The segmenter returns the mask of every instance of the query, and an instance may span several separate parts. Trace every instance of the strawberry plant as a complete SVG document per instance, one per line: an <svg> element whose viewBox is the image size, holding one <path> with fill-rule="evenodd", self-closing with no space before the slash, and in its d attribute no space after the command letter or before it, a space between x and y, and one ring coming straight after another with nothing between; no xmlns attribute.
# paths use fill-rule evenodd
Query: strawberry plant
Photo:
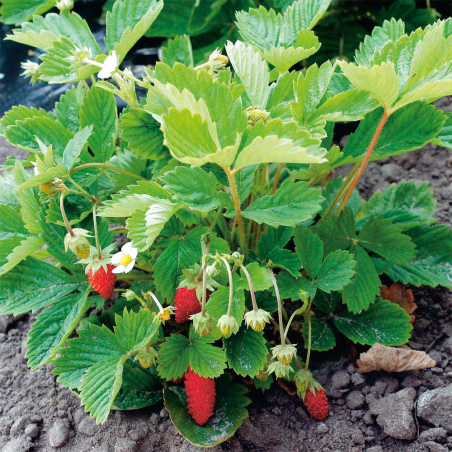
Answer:
<svg viewBox="0 0 452 452"><path fill-rule="evenodd" d="M329 6L330 0L297 0L281 14L262 7L237 12L236 22L241 37L212 52L204 62L195 66L189 36L176 36L162 49L162 61L140 78L120 64L133 46L158 18L164 2L153 0L118 0L106 17L105 51L101 50L84 20L60 2L61 14L50 13L23 25L7 38L45 49L41 64L27 67L24 75L51 83L75 82L50 112L26 106L13 107L1 120L0 132L11 144L30 153L26 160L7 158L1 183L0 314L39 313L29 333L26 358L32 371L51 361L59 383L79 395L82 405L99 424L106 421L111 410L135 409L152 405L163 399L174 424L189 441L200 446L213 446L231 437L247 415L247 384L265 392L276 378L293 381L309 412L318 420L329 415L326 394L310 369L311 353L331 350L342 337L359 344L397 346L409 341L412 319L400 304L385 298L380 276L403 284L451 287L452 230L435 221L435 199L427 183L402 182L376 192L366 202L355 189L367 163L421 148L428 143L452 148L452 118L431 103L452 93L452 20L439 21L406 35L403 21L387 20L362 42L353 62L338 60L301 67L322 46L313 29ZM359 122L343 150L332 144L335 122ZM332 179L332 169L352 163L348 177ZM127 242L118 248L113 235L126 234ZM119 114L114 96L122 98L128 105Z"/></svg>

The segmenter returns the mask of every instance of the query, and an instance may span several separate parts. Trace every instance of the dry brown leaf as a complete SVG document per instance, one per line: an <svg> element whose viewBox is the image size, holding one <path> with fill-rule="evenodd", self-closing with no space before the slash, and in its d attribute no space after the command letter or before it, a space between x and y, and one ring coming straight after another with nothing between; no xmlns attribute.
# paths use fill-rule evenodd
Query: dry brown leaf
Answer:
<svg viewBox="0 0 452 452"><path fill-rule="evenodd" d="M418 306L414 302L414 297L411 289L406 289L402 284L398 283L393 283L390 288L384 285L380 289L381 297L386 300L390 301L397 304L405 310L408 314L412 314Z"/></svg>
<svg viewBox="0 0 452 452"><path fill-rule="evenodd" d="M413 350L408 350L400 348L390 347L375 343L368 352L360 354L360 359L357 360L358 372L362 374L367 372L384 370L390 372L400 372L410 370L429 368L434 367L436 363L431 357L424 352Z"/></svg>

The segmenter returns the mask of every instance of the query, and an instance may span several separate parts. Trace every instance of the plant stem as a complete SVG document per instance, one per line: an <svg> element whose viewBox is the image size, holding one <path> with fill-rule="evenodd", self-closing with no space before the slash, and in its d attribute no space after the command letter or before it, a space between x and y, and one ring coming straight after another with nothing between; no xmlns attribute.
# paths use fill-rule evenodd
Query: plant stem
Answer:
<svg viewBox="0 0 452 452"><path fill-rule="evenodd" d="M160 312L162 313L164 310L164 309L155 295L152 291L148 291L147 294L151 296L158 307Z"/></svg>
<svg viewBox="0 0 452 452"><path fill-rule="evenodd" d="M97 204L98 203L94 204L93 213L93 217L94 227L96 246L99 259L101 258L101 251L98 233L97 222L96 210Z"/></svg>
<svg viewBox="0 0 452 452"><path fill-rule="evenodd" d="M283 163L280 163L278 167L277 173L276 173L274 181L272 190L272 194L274 194L276 191L280 176L282 170L284 165Z"/></svg>
<svg viewBox="0 0 452 452"><path fill-rule="evenodd" d="M202 296L202 306L201 313L202 317L205 317L206 310L207 294L207 270L206 272L207 265L208 255L210 247L210 234L209 233L202 235L201 239L202 255L203 253L202 260L202 272L203 278L202 283L203 281Z"/></svg>
<svg viewBox="0 0 452 452"><path fill-rule="evenodd" d="M284 333L284 337L287 337L288 332L291 325L293 321L293 320L297 314L297 310L295 310L293 314L291 316L287 323L286 328Z"/></svg>
<svg viewBox="0 0 452 452"><path fill-rule="evenodd" d="M302 366L298 358L298 356L294 355L294 359L297 365L298 369L302 369ZM274 327L278 330L280 330L278 323L271 317L270 316L270 320ZM291 345L291 340L290 342L289 338L285 337L285 343Z"/></svg>
<svg viewBox="0 0 452 452"><path fill-rule="evenodd" d="M234 180L234 176L228 168L223 166L222 169L226 172L230 186L233 201L236 212L236 218L239 231L239 237L241 250L242 254L246 256L248 255L247 244L244 228L243 221L240 208L240 202L237 191L236 185Z"/></svg>
<svg viewBox="0 0 452 452"><path fill-rule="evenodd" d="M137 280L153 280L153 276L152 275L148 273L130 272L131 273L117 274L117 280L119 281L124 280L128 281L128 280L132 281Z"/></svg>
<svg viewBox="0 0 452 452"><path fill-rule="evenodd" d="M233 295L233 277L231 269L229 263L226 258L222 257L221 258L226 267L228 273L229 279L229 301L227 314L230 318L232 313Z"/></svg>
<svg viewBox="0 0 452 452"><path fill-rule="evenodd" d="M69 176L68 175L68 180L86 197L92 201L90 202L97 203L98 201L95 197L90 194L85 190L78 184Z"/></svg>
<svg viewBox="0 0 452 452"><path fill-rule="evenodd" d="M82 80L83 85L86 91L89 91L89 87L86 81L84 80Z"/></svg>
<svg viewBox="0 0 452 452"><path fill-rule="evenodd" d="M308 371L309 367L312 343L312 332L311 319L311 315L312 297L309 301L309 304L305 315L306 315L308 323L308 348L305 366L305 371Z"/></svg>
<svg viewBox="0 0 452 452"><path fill-rule="evenodd" d="M64 205L64 194L61 194L60 199L60 208L63 219L63 220L68 231L71 236L72 237L76 236L75 235L69 223L65 212Z"/></svg>
<svg viewBox="0 0 452 452"><path fill-rule="evenodd" d="M114 232L116 234L122 233L126 233L128 232L127 229L121 226L122 227L115 227L109 228L109 232Z"/></svg>
<svg viewBox="0 0 452 452"><path fill-rule="evenodd" d="M267 266L268 269L273 282L273 287L274 285L277 300L278 304L278 312L279 326L281 345L285 345L285 337L283 321L282 308L281 298L280 295L279 290L275 276L273 271L271 267Z"/></svg>
<svg viewBox="0 0 452 452"><path fill-rule="evenodd" d="M135 174L118 168L108 164L102 163L88 163L76 167L71 170L70 173L71 174L75 173L77 171L88 168L93 167L99 167L109 169L140 180L148 180L145 178Z"/></svg>
<svg viewBox="0 0 452 452"><path fill-rule="evenodd" d="M390 115L386 110L385 110L382 118L376 130L367 150L363 160L360 165L350 186L337 211L337 215L341 212L346 205L362 174L369 160L373 150L382 131L386 122Z"/></svg>
<svg viewBox="0 0 452 452"><path fill-rule="evenodd" d="M334 209L334 208L342 197L347 189L347 188L349 184L356 172L359 166L358 162L352 169L346 179L341 186L335 196L333 200L328 207L321 219L322 220L326 219L331 213Z"/></svg>
<svg viewBox="0 0 452 452"><path fill-rule="evenodd" d="M246 277L249 285L251 298L252 300L253 308L254 312L258 312L258 308L255 296L253 284L250 275L248 271L242 263L239 263L239 265Z"/></svg>
<svg viewBox="0 0 452 452"><path fill-rule="evenodd" d="M219 207L216 215L212 223L211 223L207 232L209 233L212 232L216 225L223 213L223 208Z"/></svg>

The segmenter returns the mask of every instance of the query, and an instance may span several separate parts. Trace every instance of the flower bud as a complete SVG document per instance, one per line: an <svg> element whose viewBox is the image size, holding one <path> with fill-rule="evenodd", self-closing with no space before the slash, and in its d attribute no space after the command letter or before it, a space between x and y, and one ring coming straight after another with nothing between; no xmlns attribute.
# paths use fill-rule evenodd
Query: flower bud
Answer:
<svg viewBox="0 0 452 452"><path fill-rule="evenodd" d="M65 251L66 253L70 249L75 255L81 259L87 259L90 254L90 244L86 237L93 237L89 235L89 231L79 228L74 228L72 231L74 235L67 233L64 239Z"/></svg>
<svg viewBox="0 0 452 452"><path fill-rule="evenodd" d="M135 360L137 360L138 359L140 363L143 368L150 368L154 363L155 365L158 355L157 351L154 348L149 345L147 345L147 346L139 350L136 356Z"/></svg>
<svg viewBox="0 0 452 452"><path fill-rule="evenodd" d="M22 61L21 66L24 71L21 75L25 77L26 78L31 78L31 82L33 86L39 78L39 64L31 61L26 61L28 62L23 62Z"/></svg>
<svg viewBox="0 0 452 452"><path fill-rule="evenodd" d="M221 54L220 50L217 48L209 57L209 59L208 64L213 71L217 71L222 69L228 64L229 60L227 56Z"/></svg>
<svg viewBox="0 0 452 452"><path fill-rule="evenodd" d="M123 294L123 298L124 296L127 300L128 301L133 301L136 297L136 293L133 291L129 289L124 293Z"/></svg>
<svg viewBox="0 0 452 452"><path fill-rule="evenodd" d="M268 373L262 370L254 377L263 382L267 381L269 377Z"/></svg>
<svg viewBox="0 0 452 452"><path fill-rule="evenodd" d="M200 336L205 336L209 335L214 325L214 319L209 314L205 313L204 316L201 311L200 313L194 314L189 317L193 322L194 329L198 334Z"/></svg>
<svg viewBox="0 0 452 452"><path fill-rule="evenodd" d="M292 367L289 365L285 365L278 361L273 361L268 367L268 373L275 373L276 377L279 378L289 378L290 376L290 372L293 371Z"/></svg>
<svg viewBox="0 0 452 452"><path fill-rule="evenodd" d="M61 0L56 2L56 7L61 11L70 11L74 6L74 1L72 0Z"/></svg>
<svg viewBox="0 0 452 452"><path fill-rule="evenodd" d="M225 313L219 320L217 325L220 329L223 335L227 336L233 333L234 329L238 329L240 327L239 326L235 317L226 315Z"/></svg>
<svg viewBox="0 0 452 452"><path fill-rule="evenodd" d="M283 345L278 345L272 348L272 354L273 358L277 358L280 363L287 365L291 363L297 351L296 349L296 345L290 344L285 344Z"/></svg>
<svg viewBox="0 0 452 452"><path fill-rule="evenodd" d="M271 316L268 312L261 309L256 310L258 311L251 310L245 314L244 319L248 327L250 327L255 331L262 331L265 327L266 323L270 321Z"/></svg>
<svg viewBox="0 0 452 452"><path fill-rule="evenodd" d="M260 120L263 120L264 122L269 119L270 115L267 111L263 110L261 110L257 107L251 107L247 109L248 121L248 125L250 125L254 127L256 123Z"/></svg>
<svg viewBox="0 0 452 452"><path fill-rule="evenodd" d="M92 58L92 54L91 49L85 46L81 49L77 47L76 46L75 50L71 51L72 55L68 57L66 59L72 63L71 68L73 69L77 69L86 64L85 60L91 60Z"/></svg>
<svg viewBox="0 0 452 452"><path fill-rule="evenodd" d="M56 189L52 182L53 181L49 181L39 185L38 187L40 191L48 195L50 195L56 192Z"/></svg>

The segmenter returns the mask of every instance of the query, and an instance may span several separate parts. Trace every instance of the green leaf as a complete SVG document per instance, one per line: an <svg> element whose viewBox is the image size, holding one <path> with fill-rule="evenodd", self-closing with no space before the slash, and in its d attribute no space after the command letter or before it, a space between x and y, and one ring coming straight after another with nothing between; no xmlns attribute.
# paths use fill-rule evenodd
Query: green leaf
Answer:
<svg viewBox="0 0 452 452"><path fill-rule="evenodd" d="M378 100L386 110L390 110L397 98L399 93L399 87L398 78L395 69L394 63L390 62L384 62L379 65L374 65L371 69L361 66L357 66L352 63L341 61L339 64L344 74L356 88L370 92L371 96Z"/></svg>
<svg viewBox="0 0 452 452"><path fill-rule="evenodd" d="M32 234L39 234L43 231L39 225L39 221L41 220L42 211L42 207L34 190L30 188L30 189L18 191L17 196L20 206L20 211L25 228ZM29 179L30 175L17 160L13 171L15 184L19 186L26 182Z"/></svg>
<svg viewBox="0 0 452 452"><path fill-rule="evenodd" d="M230 367L239 375L254 377L263 367L266 361L268 352L266 345L266 341L263 336L263 332L257 332L243 324L240 328L237 333L233 334L228 338L223 339L223 343L226 353L226 358Z"/></svg>
<svg viewBox="0 0 452 452"><path fill-rule="evenodd" d="M415 102L398 110L389 117L378 139L369 161L374 161L401 154L421 148L438 135L444 123L445 118L442 112L424 102ZM383 113L382 109L378 108L366 116L359 126L356 132L351 135L343 151L343 157L337 160L334 166L338 166L347 163L361 162L382 117Z"/></svg>
<svg viewBox="0 0 452 452"><path fill-rule="evenodd" d="M258 243L259 258L263 259L267 259L268 254L276 247L283 248L285 247L292 237L294 233L294 229L292 228L279 227L277 228L269 227L266 233L262 235L260 240Z"/></svg>
<svg viewBox="0 0 452 452"><path fill-rule="evenodd" d="M31 178L26 181L20 186L19 191L29 189L40 185L44 183L52 180L55 178L59 178L67 175L67 170L62 164L58 164L56 167L52 167L44 172L37 175Z"/></svg>
<svg viewBox="0 0 452 452"><path fill-rule="evenodd" d="M266 107L269 93L270 72L267 64L252 46L248 46L239 40L234 44L230 42L225 47L232 65L241 82L244 86L247 93L251 101L251 106L258 106L264 111Z"/></svg>
<svg viewBox="0 0 452 452"><path fill-rule="evenodd" d="M337 291L343 289L348 284L355 273L354 269L357 264L350 253L346 251L338 250L329 254L328 254L321 266L316 279L316 286L324 292L329 293L332 291Z"/></svg>
<svg viewBox="0 0 452 452"><path fill-rule="evenodd" d="M360 212L361 220L357 223L359 228L370 215L376 216L381 215L385 218L393 219L393 224L400 226L405 225L398 219L403 219L406 212L411 214L408 226L414 221L416 225L424 221L433 222L433 216L436 211L436 201L434 197L434 192L429 186L428 182L423 182L416 186L413 181L403 181L399 184L392 184L383 191L385 192L377 191L362 208Z"/></svg>
<svg viewBox="0 0 452 452"><path fill-rule="evenodd" d="M386 220L381 216L375 217L371 216L364 224L358 238L359 244L365 248L383 257L396 263L401 263L409 261L413 259L415 255L415 245L408 235L402 234L399 228L391 224L391 220Z"/></svg>
<svg viewBox="0 0 452 452"><path fill-rule="evenodd" d="M111 408L116 397L122 385L122 374L124 366L124 362L128 359L128 356L120 355L105 358L88 369L82 378L82 382L80 386L81 395L80 393L81 403L90 414L90 417L95 418L97 423L101 424L106 422Z"/></svg>
<svg viewBox="0 0 452 452"><path fill-rule="evenodd" d="M381 281L369 256L361 247L355 247L351 251L357 263L356 270L356 274L349 285L346 286L342 295L343 301L347 306L348 310L353 313L359 313L364 310L367 310L371 304L375 301L375 297L380 294Z"/></svg>
<svg viewBox="0 0 452 452"><path fill-rule="evenodd" d="M328 315L334 313L341 304L341 297L340 293L336 292L326 293L320 290L318 290L313 300L314 305L324 313Z"/></svg>
<svg viewBox="0 0 452 452"><path fill-rule="evenodd" d="M35 117L17 121L14 125L9 126L5 131L5 138L12 144L20 149L28 152L35 153L40 151L37 139L38 139L47 146L51 145L55 156L62 156L65 148L69 140L73 138L73 133L67 129L57 120L48 116L43 117L35 116Z"/></svg>
<svg viewBox="0 0 452 452"><path fill-rule="evenodd" d="M342 178L337 179L333 179L327 182L326 187L325 185L322 189L321 195L325 197L325 201L322 206L323 207L321 215L324 215L326 211L329 207L333 201L335 197L341 188L344 182ZM360 209L362 204L362 200L358 190L354 189L351 196L347 203L347 207L351 209L354 215L356 215ZM341 203L340 199L333 208L332 213L336 213ZM328 155L325 157L328 158Z"/></svg>
<svg viewBox="0 0 452 452"><path fill-rule="evenodd" d="M209 345L216 340L210 336L204 337L199 337L192 327L189 339L184 336L172 334L160 347L158 362L158 371L161 376L166 379L177 379L187 371L189 364L193 371L204 377L213 378L217 377L222 374L226 367L225 358L225 353L221 348Z"/></svg>
<svg viewBox="0 0 452 452"><path fill-rule="evenodd" d="M450 149L452 148L452 112L443 112L447 117L446 121L440 132L437 136L432 142L440 146L446 147Z"/></svg>
<svg viewBox="0 0 452 452"><path fill-rule="evenodd" d="M167 45L162 46L162 52L161 61L171 67L177 62L184 64L186 66L194 66L193 57L193 53L190 38L188 35L181 35L176 37L173 39L169 39L166 44Z"/></svg>
<svg viewBox="0 0 452 452"><path fill-rule="evenodd" d="M93 130L88 140L88 145L94 156L93 157L86 151L81 154L82 160L88 162L106 162L111 158L115 150L116 144L117 112L116 102L113 94L99 87L92 87L87 93L80 108L80 127L93 126ZM123 3L122 1L117 3Z"/></svg>
<svg viewBox="0 0 452 452"><path fill-rule="evenodd" d="M267 108L271 109L278 106L279 104L284 103L295 100L294 91L294 83L297 79L298 75L296 71L291 72L287 72L278 76L276 82L272 83L269 88L269 92L267 104Z"/></svg>
<svg viewBox="0 0 452 452"><path fill-rule="evenodd" d="M139 365L130 359L124 364L123 373L122 386L115 399L111 409L129 410L142 408L150 406L161 400L163 396L163 387L161 382L156 373L154 365L149 369L144 369Z"/></svg>
<svg viewBox="0 0 452 452"><path fill-rule="evenodd" d="M19 264L5 275L0 277L0 314L12 314L16 316L30 311L35 312L49 304L56 301L74 291L81 286L81 282L75 277L68 274L54 266L31 257L29 257L26 261Z"/></svg>
<svg viewBox="0 0 452 452"><path fill-rule="evenodd" d="M130 50L145 33L155 20L159 14L163 7L163 1L149 0L118 0L115 3L111 12L107 12L106 19L106 35L105 42L108 50L115 50L118 56L120 63Z"/></svg>
<svg viewBox="0 0 452 452"><path fill-rule="evenodd" d="M34 370L52 360L59 350L62 347L92 303L88 297L89 290L82 294L78 293L68 295L54 303L38 315L28 334L28 340L26 345L28 350L25 356L28 360L28 366Z"/></svg>
<svg viewBox="0 0 452 452"><path fill-rule="evenodd" d="M325 320L313 317L311 317L311 349L318 351L326 351L332 349L336 346L336 341L335 336L331 328ZM308 322L306 319L303 324L303 329L302 331L305 344L305 348L307 348L308 340Z"/></svg>
<svg viewBox="0 0 452 452"><path fill-rule="evenodd" d="M295 254L288 250L276 247L269 253L267 257L269 261L272 261L273 267L281 268L290 272L294 276L298 276L301 265L299 257Z"/></svg>
<svg viewBox="0 0 452 452"><path fill-rule="evenodd" d="M160 130L160 124L153 118L151 114L140 108L130 108L125 114L121 115L118 129L122 131L121 138L129 143L127 147L136 154L147 159L157 160L167 155L163 147L163 136Z"/></svg>
<svg viewBox="0 0 452 452"><path fill-rule="evenodd" d="M206 312L218 321L223 315L227 314L229 301L229 287L222 286L212 293L206 305ZM245 295L243 290L239 290L236 286L234 289L231 315L236 319L239 326L242 322L245 310ZM234 333L238 332L238 328L234 328Z"/></svg>
<svg viewBox="0 0 452 452"><path fill-rule="evenodd" d="M245 408L250 402L248 398L244 396L247 391L245 387L239 384L231 383L231 378L229 374L225 374L215 381L216 397L215 410L213 415L204 426L199 426L188 413L185 391L181 386L174 386L165 388L164 393L164 397L165 405L173 422L182 435L194 445L200 447L211 447L221 443L232 437L249 413Z"/></svg>
<svg viewBox="0 0 452 452"><path fill-rule="evenodd" d="M81 82L76 86L74 86L63 94L55 105L55 113L58 120L68 129L75 133L79 131L80 127L79 120L79 113L86 91Z"/></svg>
<svg viewBox="0 0 452 452"><path fill-rule="evenodd" d="M193 166L190 168L179 166L172 171L166 172L161 179L166 189L170 191L174 196L174 200L186 205L191 209L200 212L203 216L210 211L219 207L234 208L230 197L224 191L217 191L218 182L215 176L212 172L208 173L199 167Z"/></svg>
<svg viewBox="0 0 452 452"><path fill-rule="evenodd" d="M0 269L0 274L4 274L12 269L29 256L31 255L37 250L44 244L43 240L39 237L30 236L20 241L20 244L13 249L11 253L6 256L7 263L6 261Z"/></svg>
<svg viewBox="0 0 452 452"><path fill-rule="evenodd" d="M258 199L249 206L243 213L244 217L258 222L259 224L264 223L274 227L283 226L294 226L299 223L314 217L317 212L321 209L321 203L323 199L316 189L309 189L307 183L303 182L294 183L291 179L286 179L274 195L268 195Z"/></svg>
<svg viewBox="0 0 452 452"><path fill-rule="evenodd" d="M323 245L319 237L306 227L299 225L295 228L294 239L297 254L303 267L311 278L315 278L318 274L322 264L323 254Z"/></svg>
<svg viewBox="0 0 452 452"><path fill-rule="evenodd" d="M54 0L23 0L19 1L15 0L3 0L0 9L1 17L1 21L6 24L21 24L21 23L31 19L35 15L42 14L53 7L55 4Z"/></svg>
<svg viewBox="0 0 452 452"><path fill-rule="evenodd" d="M65 37L81 49L85 46L90 49L94 57L102 53L86 21L81 18L76 12L63 12L59 14L51 13L43 17L37 15L33 17L33 21L29 23L23 23L21 29L13 30L13 35L8 35L7 39L37 48L46 49L53 46L54 41L58 41L61 37Z"/></svg>
<svg viewBox="0 0 452 452"><path fill-rule="evenodd" d="M274 285L269 271L266 266L262 267L256 262L254 262L245 266L251 278L254 290L258 291L266 290ZM235 285L235 289L243 289L250 290L248 281L244 274L243 270L241 270L242 279L239 283Z"/></svg>
<svg viewBox="0 0 452 452"><path fill-rule="evenodd" d="M380 259L372 259L379 274L386 273L392 280L417 286L426 285L433 287L440 285L447 287L452 287L452 276L450 255L452 255L452 230L445 225L421 225L406 232L412 239L416 246L416 257L413 261L406 263L398 264Z"/></svg>
<svg viewBox="0 0 452 452"><path fill-rule="evenodd" d="M208 116L204 118L197 112L193 114L188 108L184 108L180 111L173 109L169 109L169 114L162 116L164 122L162 128L165 138L165 144L170 150L173 157L184 163L193 164L199 166L209 162L222 164L227 166L232 164L237 151L238 142L233 146L229 146L222 150L218 138L216 126Z"/></svg>
<svg viewBox="0 0 452 452"><path fill-rule="evenodd" d="M12 207L8 205L0 205L0 240L4 240L13 236L18 236L22 238L25 238L29 236L29 232L25 228L20 214L17 210Z"/></svg>
<svg viewBox="0 0 452 452"><path fill-rule="evenodd" d="M292 3L285 11L284 16L286 32L291 35L296 35L300 28L306 30L311 30L320 20L328 8L332 0L299 0Z"/></svg>
<svg viewBox="0 0 452 452"><path fill-rule="evenodd" d="M69 172L72 168L79 156L90 136L93 130L93 125L90 126L86 126L82 131L76 133L74 137L67 144L63 154L63 165Z"/></svg>
<svg viewBox="0 0 452 452"><path fill-rule="evenodd" d="M358 314L354 314L346 310L333 317L334 323L340 332L354 342L367 345L372 345L376 342L389 346L396 346L404 344L409 340L411 331L413 327L410 323L410 316L399 306L389 301L377 298L374 304L372 304L368 310Z"/></svg>
<svg viewBox="0 0 452 452"><path fill-rule="evenodd" d="M148 344L157 340L159 332L158 324L153 322L154 316L148 309L143 309L136 313L132 310L128 312L125 307L122 317L118 315L115 316L115 335L122 351L129 354L133 354Z"/></svg>

